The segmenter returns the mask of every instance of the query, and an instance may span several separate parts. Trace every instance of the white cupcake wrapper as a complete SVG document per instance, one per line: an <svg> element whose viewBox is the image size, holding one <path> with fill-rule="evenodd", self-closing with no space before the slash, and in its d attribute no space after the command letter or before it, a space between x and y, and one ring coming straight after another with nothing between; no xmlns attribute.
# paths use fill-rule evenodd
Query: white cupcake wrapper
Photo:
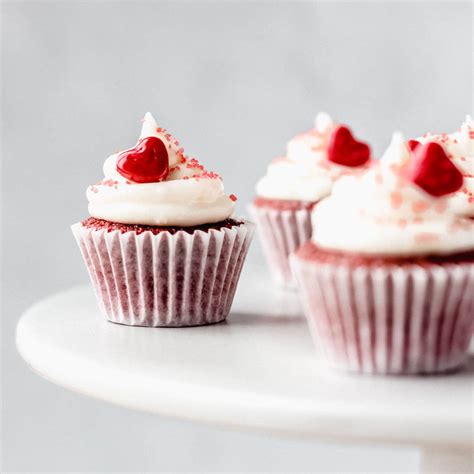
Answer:
<svg viewBox="0 0 474 474"><path fill-rule="evenodd" d="M79 223L72 226L73 233L79 245L91 279L101 311L109 321L121 324L143 326L190 326L216 323L225 319L230 310L240 274L253 234L254 224L247 222L231 228L211 229L206 232L198 230L190 234L181 230L174 234L162 232L155 235L148 231L142 233L95 230L86 228Z"/></svg>
<svg viewBox="0 0 474 474"><path fill-rule="evenodd" d="M257 226L257 232L259 236L267 263L270 268L272 276L277 283L288 288L296 288L296 281L289 263L289 256L293 253L304 243L310 239L312 231L311 222L311 211L306 209L302 209L294 211L290 210L281 211L252 205L248 208Z"/></svg>
<svg viewBox="0 0 474 474"><path fill-rule="evenodd" d="M348 267L307 261L296 256L291 261L298 283L305 312L317 349L330 365L336 368L366 373L401 374L432 373L441 372L457 368L467 360L469 345L474 327L474 265L469 263L451 264L422 267L417 265L403 266L392 265L375 268L360 267L351 271Z"/></svg>

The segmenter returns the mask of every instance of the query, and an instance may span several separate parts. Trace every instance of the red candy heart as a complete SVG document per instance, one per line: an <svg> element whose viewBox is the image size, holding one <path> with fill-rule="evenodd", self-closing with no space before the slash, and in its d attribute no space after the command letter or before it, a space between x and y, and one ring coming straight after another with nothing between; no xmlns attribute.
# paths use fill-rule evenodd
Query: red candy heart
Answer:
<svg viewBox="0 0 474 474"><path fill-rule="evenodd" d="M453 193L462 187L463 181L463 175L447 156L442 146L434 142L430 142L425 144L417 146L413 153L412 158L404 174L408 179L420 187L426 192L434 197L438 197Z"/></svg>
<svg viewBox="0 0 474 474"><path fill-rule="evenodd" d="M117 158L117 171L124 177L134 182L142 183L157 182L164 180L168 176L169 170L168 154L166 146L163 141L156 137L147 137L139 141L135 147L120 153Z"/></svg>
<svg viewBox="0 0 474 474"><path fill-rule="evenodd" d="M410 150L413 152L417 149L417 147L421 145L421 144L419 141L412 139L408 141L407 144Z"/></svg>
<svg viewBox="0 0 474 474"><path fill-rule="evenodd" d="M370 149L368 145L355 139L347 126L340 126L335 130L333 131L330 137L328 149L328 160L337 164L352 167L363 166L370 158Z"/></svg>

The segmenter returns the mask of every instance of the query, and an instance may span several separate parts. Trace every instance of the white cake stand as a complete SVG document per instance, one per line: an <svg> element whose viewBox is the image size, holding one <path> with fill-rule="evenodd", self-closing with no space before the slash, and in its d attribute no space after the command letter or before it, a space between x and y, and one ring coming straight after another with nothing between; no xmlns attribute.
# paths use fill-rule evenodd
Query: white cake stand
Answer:
<svg viewBox="0 0 474 474"><path fill-rule="evenodd" d="M296 295L273 288L266 278L248 268L241 284L228 322L206 327L157 329L125 327L106 322L99 313L90 287L80 287L48 297L31 307L21 319L17 329L17 347L27 364L37 373L52 382L78 392L133 409L169 416L241 428L335 440L410 444L423 449L422 472L472 472L473 386L474 360L462 371L452 375L428 377L379 377L348 375L327 370L316 358L305 321L301 316Z"/></svg>

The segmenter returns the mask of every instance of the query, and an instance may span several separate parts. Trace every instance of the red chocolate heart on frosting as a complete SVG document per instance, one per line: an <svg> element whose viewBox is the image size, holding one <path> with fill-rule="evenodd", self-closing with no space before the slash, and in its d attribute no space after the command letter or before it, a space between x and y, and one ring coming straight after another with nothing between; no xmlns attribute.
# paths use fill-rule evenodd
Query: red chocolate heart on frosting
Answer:
<svg viewBox="0 0 474 474"><path fill-rule="evenodd" d="M414 139L412 139L407 142L407 144L409 149L413 152L415 151L417 147L421 145L422 144L418 141Z"/></svg>
<svg viewBox="0 0 474 474"><path fill-rule="evenodd" d="M430 142L423 145L417 146L413 153L412 158L404 174L411 181L420 187L426 192L435 197L438 197L452 193L461 188L463 183L463 175L448 157L440 144L434 142Z"/></svg>
<svg viewBox="0 0 474 474"><path fill-rule="evenodd" d="M363 166L370 158L370 149L368 145L355 139L352 134L349 128L345 126L340 126L333 131L330 137L328 149L328 160L337 164L352 167Z"/></svg>
<svg viewBox="0 0 474 474"><path fill-rule="evenodd" d="M127 179L139 183L160 182L168 177L169 169L168 153L166 146L163 141L156 137L148 137L140 140L134 148L122 152L118 155L116 167L118 172Z"/></svg>

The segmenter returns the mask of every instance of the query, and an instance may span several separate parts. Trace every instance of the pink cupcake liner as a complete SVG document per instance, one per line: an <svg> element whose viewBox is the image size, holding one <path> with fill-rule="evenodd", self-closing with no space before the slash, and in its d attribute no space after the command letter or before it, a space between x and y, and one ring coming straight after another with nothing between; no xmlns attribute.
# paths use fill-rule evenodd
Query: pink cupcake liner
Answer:
<svg viewBox="0 0 474 474"><path fill-rule="evenodd" d="M78 243L89 273L101 311L108 320L121 324L152 327L169 326L174 327L203 325L223 321L229 313L243 264L253 235L254 225L248 222L229 228L211 229L206 232L197 230L190 234L184 231L178 231L174 234L163 232L157 234L147 231L142 233L95 230L84 227L80 222L72 226L73 233Z"/></svg>
<svg viewBox="0 0 474 474"><path fill-rule="evenodd" d="M253 218L257 225L257 230L263 249L264 255L273 277L276 282L281 285L290 288L296 288L296 282L289 261L289 256L293 253L304 243L310 239L312 230L311 223L311 210L305 209L295 210L285 210L281 211L253 205L248 208Z"/></svg>
<svg viewBox="0 0 474 474"><path fill-rule="evenodd" d="M291 260L297 278L306 317L317 349L330 366L348 371L385 374L409 374L442 372L457 368L467 360L470 341L474 330L474 264L468 263L424 266L414 265L395 266L391 265L374 268L360 267L351 270L347 267L307 261L296 256Z"/></svg>

